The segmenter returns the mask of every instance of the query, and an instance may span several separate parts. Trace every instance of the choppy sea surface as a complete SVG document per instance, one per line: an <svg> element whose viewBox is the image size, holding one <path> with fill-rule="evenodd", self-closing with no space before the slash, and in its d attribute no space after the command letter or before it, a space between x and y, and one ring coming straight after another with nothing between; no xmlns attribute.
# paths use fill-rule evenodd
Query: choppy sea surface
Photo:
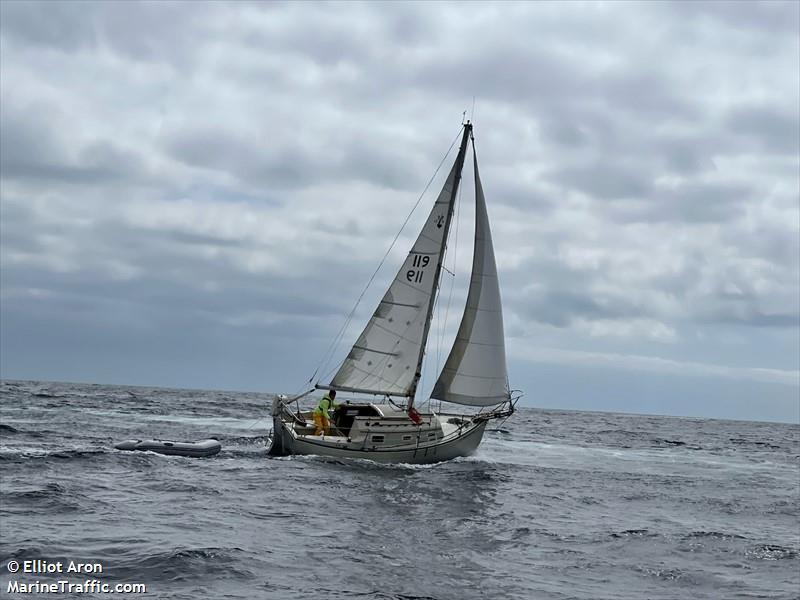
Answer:
<svg viewBox="0 0 800 600"><path fill-rule="evenodd" d="M2 381L0 389L0 596L108 598L100 592L9 593L10 581L27 584L95 580L109 585L143 583L147 591L125 597L169 599L225 598L420 599L565 599L798 598L800 594L800 427L795 425L521 408L510 420L488 432L476 456L431 466L380 465L367 461L337 461L316 457L267 458L265 446L271 395L263 394L37 382ZM115 443L128 438L194 440L214 436L222 442L222 452L213 458L196 459L114 450ZM102 574L8 573L8 563L38 560L66 565L71 561L102 564Z"/></svg>

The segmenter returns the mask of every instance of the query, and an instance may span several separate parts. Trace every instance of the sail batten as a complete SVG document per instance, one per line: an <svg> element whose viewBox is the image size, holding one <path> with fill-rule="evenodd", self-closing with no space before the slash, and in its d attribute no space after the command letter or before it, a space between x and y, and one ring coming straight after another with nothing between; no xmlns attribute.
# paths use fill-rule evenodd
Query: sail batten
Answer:
<svg viewBox="0 0 800 600"><path fill-rule="evenodd" d="M390 356L398 356L398 353L393 352L389 352L373 348L364 347L360 346L354 346L355 349L362 350L369 352Z"/></svg>
<svg viewBox="0 0 800 600"><path fill-rule="evenodd" d="M473 142L476 207L473 263L467 300L457 335L450 353L432 391L432 398L460 404L476 406L490 406L509 400L510 396L508 388L501 300L491 233Z"/></svg>

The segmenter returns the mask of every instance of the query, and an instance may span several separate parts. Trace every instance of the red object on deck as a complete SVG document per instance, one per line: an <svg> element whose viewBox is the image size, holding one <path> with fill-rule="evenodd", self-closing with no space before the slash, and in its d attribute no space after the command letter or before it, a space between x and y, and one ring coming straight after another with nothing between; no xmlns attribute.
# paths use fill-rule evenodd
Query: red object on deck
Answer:
<svg viewBox="0 0 800 600"><path fill-rule="evenodd" d="M417 425L420 425L422 422L422 418L418 412L412 407L408 410L408 415L411 420Z"/></svg>

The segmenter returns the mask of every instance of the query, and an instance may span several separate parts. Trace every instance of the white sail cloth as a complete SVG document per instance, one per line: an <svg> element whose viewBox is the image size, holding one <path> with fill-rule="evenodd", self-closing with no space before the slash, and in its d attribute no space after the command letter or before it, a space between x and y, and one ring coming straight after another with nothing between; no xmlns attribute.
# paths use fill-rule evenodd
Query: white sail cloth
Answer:
<svg viewBox="0 0 800 600"><path fill-rule="evenodd" d="M432 398L455 403L477 406L489 406L509 400L501 300L492 240L483 191L478 172L477 158L474 153L474 167L476 194L476 219L473 264L466 306L453 348L433 389Z"/></svg>
<svg viewBox="0 0 800 600"><path fill-rule="evenodd" d="M405 396L411 395L421 350L430 298L435 286L435 274L449 223L447 212L452 210L452 203L460 178L466 147L463 143L455 162L418 238L382 300L328 387L348 391Z"/></svg>

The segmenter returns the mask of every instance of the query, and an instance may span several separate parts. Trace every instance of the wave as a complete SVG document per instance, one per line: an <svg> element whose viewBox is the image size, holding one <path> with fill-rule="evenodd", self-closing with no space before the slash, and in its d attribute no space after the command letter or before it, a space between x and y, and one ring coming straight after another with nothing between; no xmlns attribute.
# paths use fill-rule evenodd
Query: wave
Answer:
<svg viewBox="0 0 800 600"><path fill-rule="evenodd" d="M800 508L795 500L779 500L769 504L765 510L765 514L783 514L797 517L800 512Z"/></svg>
<svg viewBox="0 0 800 600"><path fill-rule="evenodd" d="M760 544L747 549L745 553L747 557L763 560L771 560L794 559L798 559L798 550L774 544Z"/></svg>
<svg viewBox="0 0 800 600"><path fill-rule="evenodd" d="M641 566L636 569L648 576L661 580L668 581L685 581L691 583L695 582L692 574L679 568L662 568Z"/></svg>
<svg viewBox="0 0 800 600"><path fill-rule="evenodd" d="M26 491L10 492L6 493L5 496L10 499L18 499L22 500L46 498L63 496L68 493L66 488L56 483L50 482L43 489L39 489Z"/></svg>
<svg viewBox="0 0 800 600"><path fill-rule="evenodd" d="M110 450L96 449L51 450L44 448L25 446L2 446L0 449L0 461L41 460L50 460L54 459L60 461L74 460L77 461L91 459L110 454Z"/></svg>
<svg viewBox="0 0 800 600"><path fill-rule="evenodd" d="M14 435L21 434L30 437L39 438L44 437L48 434L54 436L61 436L64 434L58 431L48 430L36 431L20 429L6 424L0 424L0 436L5 435Z"/></svg>
<svg viewBox="0 0 800 600"><path fill-rule="evenodd" d="M108 454L111 452L107 450L75 450L65 450L53 452L49 455L50 457L65 460L70 460L90 458Z"/></svg>
<svg viewBox="0 0 800 600"><path fill-rule="evenodd" d="M267 454L267 448L256 446L250 449L231 449L223 446L222 451L217 455L200 459L192 459L195 460L217 460L228 459L235 460L261 458L270 458Z"/></svg>
<svg viewBox="0 0 800 600"><path fill-rule="evenodd" d="M236 547L227 548L222 547L188 548L180 547L166 551L155 552L146 556L139 556L121 562L110 570L110 576L123 580L156 581L166 580L175 581L196 581L203 578L214 580L227 579L251 579L255 577L254 573L240 566L243 549ZM265 548L260 551L265 554L272 553L269 549Z"/></svg>
<svg viewBox="0 0 800 600"><path fill-rule="evenodd" d="M623 429L601 429L596 432L597 435L617 435L621 437L640 437L642 434L639 432L631 431Z"/></svg>
<svg viewBox="0 0 800 600"><path fill-rule="evenodd" d="M8 446L0 446L0 461L7 461L11 462L20 460L37 459L41 459L46 458L50 453L46 450L41 448Z"/></svg>
<svg viewBox="0 0 800 600"><path fill-rule="evenodd" d="M637 538L654 537L658 537L659 534L651 532L646 529L628 529L620 532L611 533L610 537L618 539L621 538L628 538L633 537Z"/></svg>
<svg viewBox="0 0 800 600"><path fill-rule="evenodd" d="M29 546L24 546L10 547L5 544L0 544L0 563L5 565L8 559L15 559L19 561L30 559L41 559L49 562L57 560L52 553L54 552L53 547Z"/></svg>
<svg viewBox="0 0 800 600"><path fill-rule="evenodd" d="M31 392L30 395L31 397L42 398L59 398L64 397L63 395L45 391L38 391L36 392Z"/></svg>
<svg viewBox="0 0 800 600"><path fill-rule="evenodd" d="M778 450L782 448L781 446L768 442L761 441L748 439L739 437L733 437L728 440L733 443L734 446L743 447L753 446L757 448L764 449L764 448Z"/></svg>
<svg viewBox="0 0 800 600"><path fill-rule="evenodd" d="M146 484L147 490L192 494L196 496L220 496L224 492L209 485L204 486L191 483L184 481L170 479L165 481L157 481Z"/></svg>
<svg viewBox="0 0 800 600"><path fill-rule="evenodd" d="M49 482L43 488L8 492L2 494L3 504L6 510L12 513L18 512L26 514L43 512L49 515L53 514L82 511L81 500L86 499L71 492L59 483Z"/></svg>
<svg viewBox="0 0 800 600"><path fill-rule="evenodd" d="M653 442L660 445L679 446L685 446L686 442L681 441L677 440L672 440L657 438L653 438Z"/></svg>
<svg viewBox="0 0 800 600"><path fill-rule="evenodd" d="M226 444L243 445L255 445L266 446L270 436L264 435L258 435L256 436L220 436L216 439Z"/></svg>
<svg viewBox="0 0 800 600"><path fill-rule="evenodd" d="M686 539L696 539L701 538L722 540L747 539L742 536L737 534L728 534L723 532L699 530L700 531L694 531L683 537Z"/></svg>

